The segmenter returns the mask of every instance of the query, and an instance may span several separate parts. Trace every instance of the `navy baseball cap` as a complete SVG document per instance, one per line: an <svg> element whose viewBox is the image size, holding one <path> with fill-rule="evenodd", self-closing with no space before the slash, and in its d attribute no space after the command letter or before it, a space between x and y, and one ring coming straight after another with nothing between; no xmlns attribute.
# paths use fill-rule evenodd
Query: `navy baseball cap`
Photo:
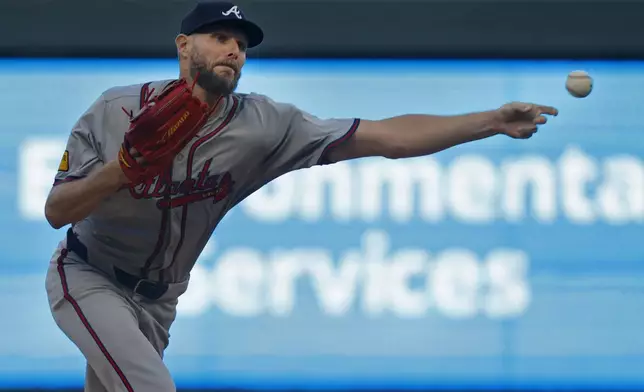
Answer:
<svg viewBox="0 0 644 392"><path fill-rule="evenodd" d="M195 7L185 16L181 24L181 34L189 35L196 33L203 33L220 26L232 26L238 28L247 36L249 48L255 47L263 41L264 35L262 30L258 25L247 19L239 7L233 3L216 1L203 1L197 3Z"/></svg>

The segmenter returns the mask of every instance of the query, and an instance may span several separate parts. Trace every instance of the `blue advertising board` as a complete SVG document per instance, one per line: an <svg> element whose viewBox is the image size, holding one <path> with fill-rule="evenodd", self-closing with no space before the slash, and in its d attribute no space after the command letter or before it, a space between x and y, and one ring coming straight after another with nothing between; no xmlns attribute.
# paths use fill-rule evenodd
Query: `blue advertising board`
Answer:
<svg viewBox="0 0 644 392"><path fill-rule="evenodd" d="M358 117L377 119L407 113L448 115L495 108L511 100L528 101L556 106L561 113L530 140L520 141L501 136L447 150L432 156L401 160L370 158L288 173L249 197L231 211L218 228L196 266L188 292L182 297L165 359L179 387L326 388L506 388L552 386L560 388L644 387L644 62L309 61L262 60L248 63L238 90L265 94L323 117ZM43 277L52 253L65 231L48 227L42 210L72 123L102 91L112 86L177 76L174 61L140 60L0 60L0 199L2 254L0 270L0 387L82 386L85 360L54 324L47 305ZM585 99L573 99L563 88L568 71L587 69L595 79L595 91Z"/></svg>

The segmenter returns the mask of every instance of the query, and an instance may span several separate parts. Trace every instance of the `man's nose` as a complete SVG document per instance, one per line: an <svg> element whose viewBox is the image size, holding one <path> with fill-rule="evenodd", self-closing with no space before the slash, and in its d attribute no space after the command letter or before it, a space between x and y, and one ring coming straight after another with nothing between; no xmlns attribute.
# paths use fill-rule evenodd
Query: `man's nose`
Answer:
<svg viewBox="0 0 644 392"><path fill-rule="evenodd" d="M237 41L233 40L229 40L228 47L228 53L229 51L228 57L231 58L237 59L238 58L240 53L240 49L238 44Z"/></svg>

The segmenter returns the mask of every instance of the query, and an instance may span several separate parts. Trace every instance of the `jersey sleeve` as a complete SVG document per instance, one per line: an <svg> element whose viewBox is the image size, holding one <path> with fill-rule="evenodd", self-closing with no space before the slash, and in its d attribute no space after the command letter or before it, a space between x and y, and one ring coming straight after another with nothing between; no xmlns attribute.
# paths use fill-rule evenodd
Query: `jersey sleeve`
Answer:
<svg viewBox="0 0 644 392"><path fill-rule="evenodd" d="M96 135L101 132L103 127L106 103L102 94L81 116L73 126L67 141L54 181L54 186L58 185L62 183L84 178L100 164L102 164L101 153L97 140Z"/></svg>
<svg viewBox="0 0 644 392"><path fill-rule="evenodd" d="M275 120L267 122L273 129L268 131L273 135L274 145L268 157L265 168L271 179L292 171L319 165L325 165L330 163L327 158L330 149L350 138L357 129L360 123L360 118L320 118L293 105L267 100L274 114Z"/></svg>

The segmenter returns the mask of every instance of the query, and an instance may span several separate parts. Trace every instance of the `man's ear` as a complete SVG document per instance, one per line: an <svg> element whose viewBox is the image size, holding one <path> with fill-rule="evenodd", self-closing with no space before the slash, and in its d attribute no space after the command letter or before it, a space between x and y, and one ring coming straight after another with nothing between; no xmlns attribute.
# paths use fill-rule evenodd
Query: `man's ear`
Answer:
<svg viewBox="0 0 644 392"><path fill-rule="evenodd" d="M189 51L191 43L189 37L183 34L179 34L175 39L175 42L179 58L183 59L188 58Z"/></svg>

